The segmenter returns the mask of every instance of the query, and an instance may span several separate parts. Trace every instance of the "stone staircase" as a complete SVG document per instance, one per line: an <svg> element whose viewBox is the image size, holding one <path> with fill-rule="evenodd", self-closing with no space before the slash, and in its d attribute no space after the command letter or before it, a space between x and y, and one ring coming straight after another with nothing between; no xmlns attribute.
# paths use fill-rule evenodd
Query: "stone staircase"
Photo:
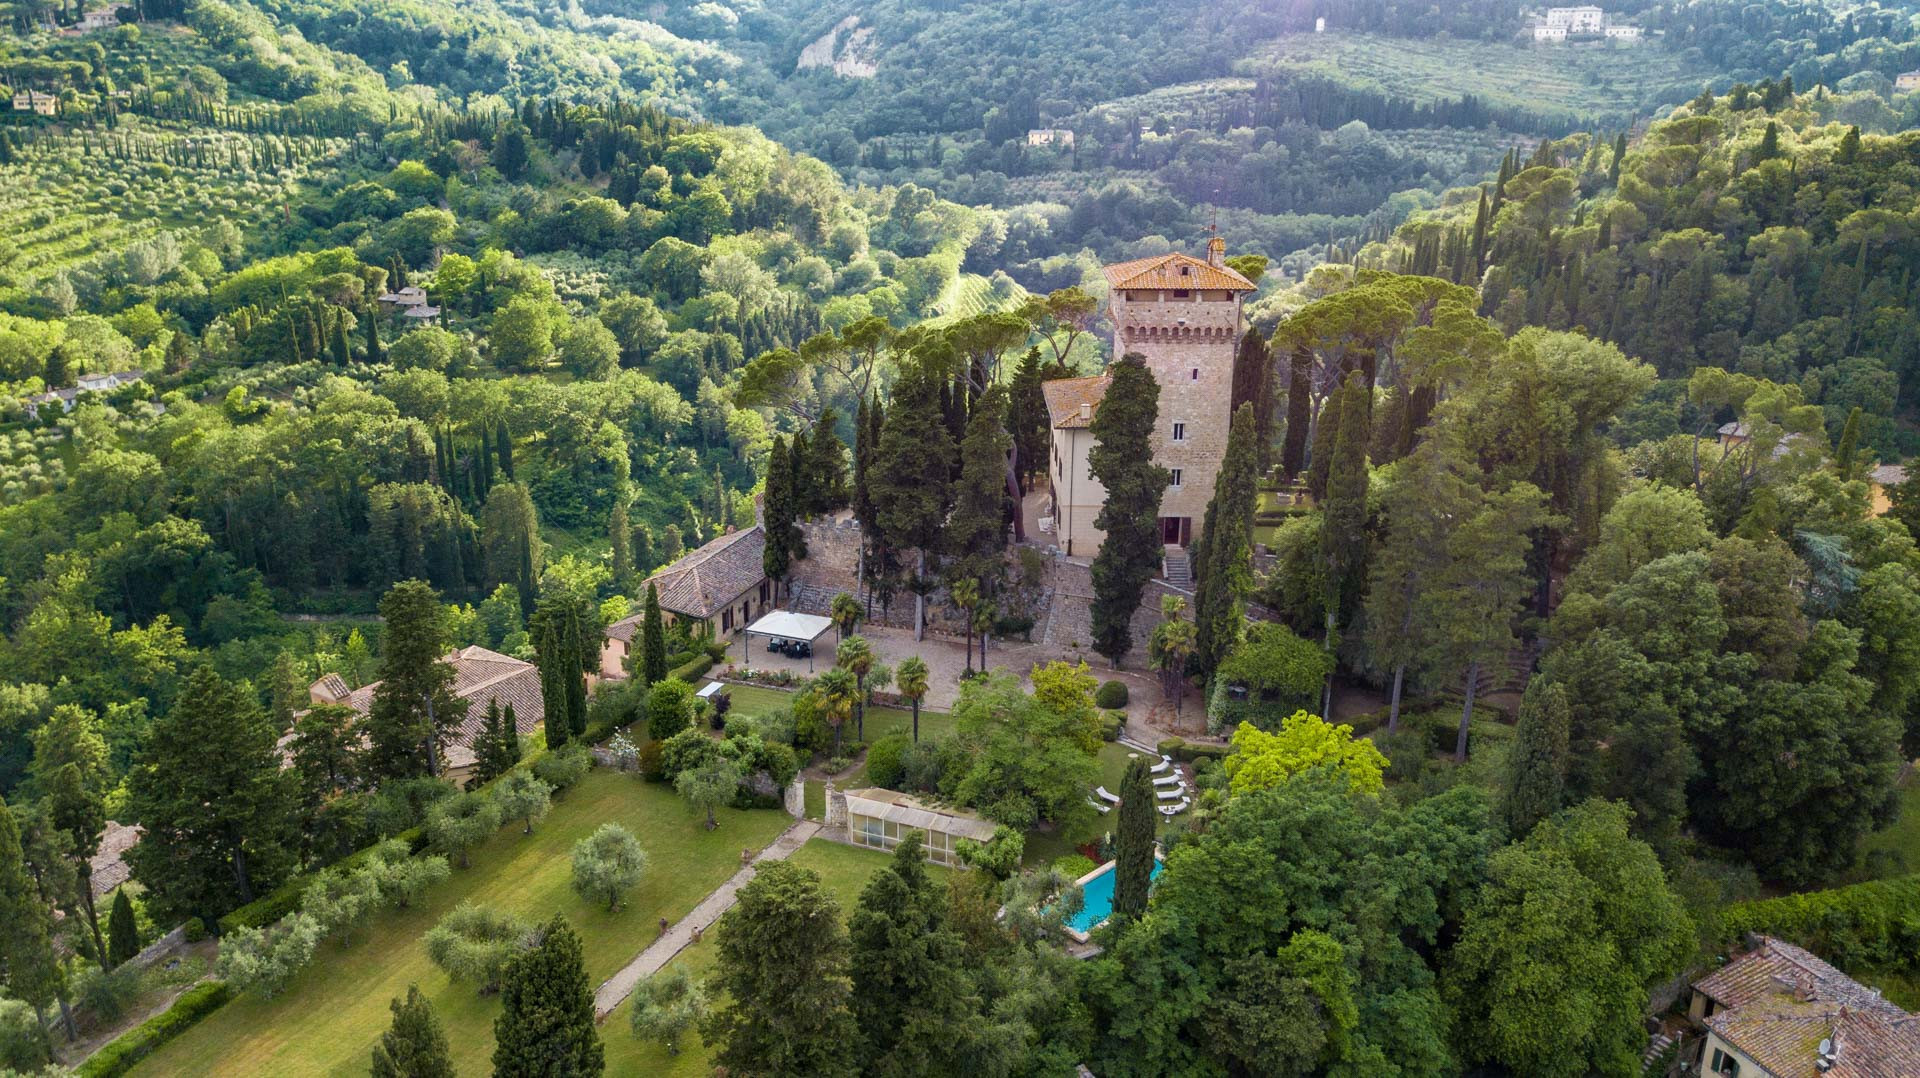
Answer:
<svg viewBox="0 0 1920 1078"><path fill-rule="evenodd" d="M1671 1053L1675 1046L1675 1038L1663 1030L1653 1036L1643 1054L1642 1062L1643 1074L1649 1078L1655 1078L1668 1072L1669 1064L1673 1061Z"/></svg>
<svg viewBox="0 0 1920 1078"><path fill-rule="evenodd" d="M1164 547L1163 564L1163 576L1169 585L1182 590L1190 590L1193 584L1189 551L1176 545L1168 545Z"/></svg>

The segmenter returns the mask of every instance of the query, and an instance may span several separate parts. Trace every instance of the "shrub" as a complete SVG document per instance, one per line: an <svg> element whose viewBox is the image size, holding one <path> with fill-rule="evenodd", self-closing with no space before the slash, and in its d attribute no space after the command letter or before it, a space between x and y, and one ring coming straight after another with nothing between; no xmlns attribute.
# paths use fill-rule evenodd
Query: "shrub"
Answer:
<svg viewBox="0 0 1920 1078"><path fill-rule="evenodd" d="M1097 867L1092 859L1084 855L1075 853L1058 858L1052 864L1052 870L1068 881L1074 881L1092 871Z"/></svg>
<svg viewBox="0 0 1920 1078"><path fill-rule="evenodd" d="M852 765L852 760L844 756L836 756L827 760L824 766L828 773L838 775L848 770Z"/></svg>
<svg viewBox="0 0 1920 1078"><path fill-rule="evenodd" d="M560 749L539 758L532 765L533 775L553 788L556 800L561 792L577 782L591 769L593 762L591 751L586 745L572 741Z"/></svg>
<svg viewBox="0 0 1920 1078"><path fill-rule="evenodd" d="M428 957L454 980L474 982L483 996L496 991L507 962L531 943L532 926L516 916L468 901L462 903L443 917L423 938Z"/></svg>
<svg viewBox="0 0 1920 1078"><path fill-rule="evenodd" d="M436 778L418 777L384 783L367 804L366 822L373 834L380 837L390 837L423 824L433 806L458 792L451 782Z"/></svg>
<svg viewBox="0 0 1920 1078"><path fill-rule="evenodd" d="M227 1002L232 994L228 986L218 981L209 981L193 987L176 999L171 1007L112 1041L80 1065L75 1072L78 1078L115 1078L130 1071L135 1064Z"/></svg>
<svg viewBox="0 0 1920 1078"><path fill-rule="evenodd" d="M662 746L661 770L665 781L673 781L683 772L697 767L720 755L720 744L698 729L687 729L662 742L655 742Z"/></svg>
<svg viewBox="0 0 1920 1078"><path fill-rule="evenodd" d="M1116 680L1108 680L1100 685L1095 695L1095 705L1102 709L1120 709L1125 707L1129 700L1129 692L1126 683Z"/></svg>
<svg viewBox="0 0 1920 1078"><path fill-rule="evenodd" d="M48 1061L45 1036L34 1010L24 1001L0 998L0 1068L9 1074L39 1074Z"/></svg>
<svg viewBox="0 0 1920 1078"><path fill-rule="evenodd" d="M699 655L684 663L673 667L669 671L669 678L689 683L702 677L712 668L715 660L704 654Z"/></svg>
<svg viewBox="0 0 1920 1078"><path fill-rule="evenodd" d="M670 678L655 684L649 689L646 708L649 736L656 740L667 740L687 727L692 720L694 697L692 688L686 681Z"/></svg>
<svg viewBox="0 0 1920 1078"><path fill-rule="evenodd" d="M1100 719L1100 732L1103 740L1109 742L1118 741L1125 726L1126 712L1117 710L1109 710L1101 712Z"/></svg>
<svg viewBox="0 0 1920 1078"><path fill-rule="evenodd" d="M272 998L309 962L325 934L325 927L314 917L304 912L295 912L270 929L242 928L222 940L216 965L218 976L236 990Z"/></svg>
<svg viewBox="0 0 1920 1078"><path fill-rule="evenodd" d="M681 1038L698 1023L705 1009L705 994L700 982L693 978L683 966L671 972L657 973L637 987L631 1009L631 1028L635 1037L661 1042L671 1057L680 1053Z"/></svg>
<svg viewBox="0 0 1920 1078"><path fill-rule="evenodd" d="M908 791L935 792L939 790L943 775L944 761L944 747L940 741L929 740L914 744L910 743L902 755L900 760L902 788Z"/></svg>
<svg viewBox="0 0 1920 1078"><path fill-rule="evenodd" d="M906 734L894 734L882 738L872 743L867 752L867 772L869 780L876 786L897 789L904 775L904 756L913 745Z"/></svg>
<svg viewBox="0 0 1920 1078"><path fill-rule="evenodd" d="M1018 829L1004 824L997 827L992 838L985 842L962 838L956 842L955 851L962 862L973 867L984 869L999 879L1006 879L1018 870L1024 851L1024 834Z"/></svg>
<svg viewBox="0 0 1920 1078"><path fill-rule="evenodd" d="M1160 754L1184 762L1199 762L1210 760L1224 759L1232 753L1231 746L1186 741L1180 738L1169 738L1159 742L1157 748Z"/></svg>
<svg viewBox="0 0 1920 1078"><path fill-rule="evenodd" d="M93 967L88 969L76 979L74 1000L80 1006L107 1024L117 1023L133 1007L142 992L141 971L124 965L109 971Z"/></svg>
<svg viewBox="0 0 1920 1078"><path fill-rule="evenodd" d="M208 932L204 921L198 917L192 917L185 922L183 935L186 942L194 943L202 941L207 938Z"/></svg>
<svg viewBox="0 0 1920 1078"><path fill-rule="evenodd" d="M827 751L833 742L833 731L816 696L810 692L803 692L795 699L792 709L794 735L793 740L794 748L809 757Z"/></svg>
<svg viewBox="0 0 1920 1078"><path fill-rule="evenodd" d="M664 765L664 744L657 741L650 741L640 749L638 759L639 773L644 780L650 782L663 782L668 780Z"/></svg>

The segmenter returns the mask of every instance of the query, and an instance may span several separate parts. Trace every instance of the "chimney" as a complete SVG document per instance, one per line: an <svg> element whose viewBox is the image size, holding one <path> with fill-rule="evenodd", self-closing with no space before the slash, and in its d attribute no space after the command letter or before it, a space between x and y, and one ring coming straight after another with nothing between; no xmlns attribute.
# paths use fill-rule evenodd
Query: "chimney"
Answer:
<svg viewBox="0 0 1920 1078"><path fill-rule="evenodd" d="M1225 240L1216 234L1209 242L1207 246L1207 261L1210 266L1217 268L1223 268L1225 264Z"/></svg>

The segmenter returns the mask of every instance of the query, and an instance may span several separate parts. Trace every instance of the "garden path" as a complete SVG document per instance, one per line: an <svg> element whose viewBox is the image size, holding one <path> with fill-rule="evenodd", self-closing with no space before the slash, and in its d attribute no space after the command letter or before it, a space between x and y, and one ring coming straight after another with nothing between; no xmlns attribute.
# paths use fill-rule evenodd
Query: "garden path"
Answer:
<svg viewBox="0 0 1920 1078"><path fill-rule="evenodd" d="M735 904L737 890L753 877L759 862L785 860L819 832L820 823L802 820L794 823L736 873L702 900L688 915L675 924L631 961L601 984L595 991L596 1020L603 1020L630 995L640 982L661 969L693 940L695 932L707 929Z"/></svg>

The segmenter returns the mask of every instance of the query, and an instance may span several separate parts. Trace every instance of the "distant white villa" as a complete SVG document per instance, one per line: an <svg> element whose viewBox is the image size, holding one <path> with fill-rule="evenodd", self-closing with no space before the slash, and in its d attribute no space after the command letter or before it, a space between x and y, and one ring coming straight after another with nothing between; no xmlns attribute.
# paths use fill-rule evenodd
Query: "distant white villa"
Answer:
<svg viewBox="0 0 1920 1078"><path fill-rule="evenodd" d="M1895 77L1894 89L1899 92L1908 92L1920 88L1920 68L1901 73Z"/></svg>
<svg viewBox="0 0 1920 1078"><path fill-rule="evenodd" d="M1631 41L1638 40L1644 31L1638 26L1610 23L1602 7L1584 6L1548 8L1544 17L1532 27L1533 41L1550 43L1565 42L1570 38L1603 37L1610 40Z"/></svg>
<svg viewBox="0 0 1920 1078"><path fill-rule="evenodd" d="M74 386L47 391L27 398L24 404L29 416L38 419L40 405L58 402L64 412L71 412L79 396L83 393L102 393L142 381L144 373L135 369L121 372L85 374L80 377Z"/></svg>

